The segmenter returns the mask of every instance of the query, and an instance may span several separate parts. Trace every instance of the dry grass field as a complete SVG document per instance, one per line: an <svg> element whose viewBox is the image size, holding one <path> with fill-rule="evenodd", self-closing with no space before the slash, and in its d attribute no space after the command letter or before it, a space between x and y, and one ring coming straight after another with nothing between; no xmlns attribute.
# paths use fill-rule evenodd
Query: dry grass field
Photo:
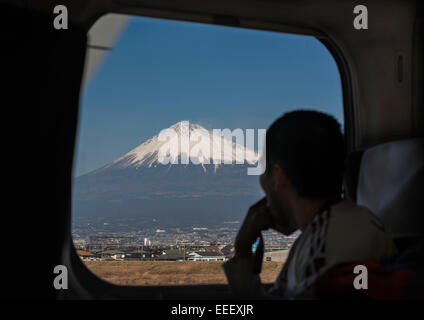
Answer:
<svg viewBox="0 0 424 320"><path fill-rule="evenodd" d="M85 265L95 274L99 277L114 284L123 285L175 285L198 284L223 284L227 283L225 275L221 266L222 262L164 261L84 261ZM280 262L263 262L262 269L260 276L263 283L274 282L280 271L284 263Z"/></svg>

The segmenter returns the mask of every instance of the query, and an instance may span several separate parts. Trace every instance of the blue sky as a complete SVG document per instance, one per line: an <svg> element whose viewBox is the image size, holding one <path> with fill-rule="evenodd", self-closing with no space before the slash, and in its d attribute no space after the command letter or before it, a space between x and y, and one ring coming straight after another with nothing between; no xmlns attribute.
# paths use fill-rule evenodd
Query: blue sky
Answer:
<svg viewBox="0 0 424 320"><path fill-rule="evenodd" d="M335 62L328 50L315 38L271 32L138 17L132 19L89 83L82 89L74 175L78 176L98 168L114 160L164 129L179 121L184 120L203 125L208 129L217 128L254 128L267 128L274 120L285 112L297 109L314 109L333 114L342 124L343 120L342 92L339 73Z"/></svg>

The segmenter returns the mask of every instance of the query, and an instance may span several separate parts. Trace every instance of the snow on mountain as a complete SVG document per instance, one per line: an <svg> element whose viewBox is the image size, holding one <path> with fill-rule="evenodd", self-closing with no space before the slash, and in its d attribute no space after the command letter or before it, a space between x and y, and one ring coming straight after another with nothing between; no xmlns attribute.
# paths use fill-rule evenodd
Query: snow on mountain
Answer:
<svg viewBox="0 0 424 320"><path fill-rule="evenodd" d="M165 136L166 140L158 134L130 151L126 154L101 169L113 168L144 167L155 167L161 164L160 157L160 150L163 148L168 151L164 155L170 158L170 166L175 162L186 164L190 163L199 164L206 170L204 165L209 164L214 164L214 171L222 163L228 164L235 163L246 163L252 165L256 164L260 155L257 153L236 142L229 140L231 137L226 136L221 132L206 129L200 125L190 123L187 121L182 121L173 125L165 130L173 130L176 134L175 140ZM203 150L209 150L209 154L203 154ZM176 150L173 154L171 150ZM243 135L243 143L245 138Z"/></svg>

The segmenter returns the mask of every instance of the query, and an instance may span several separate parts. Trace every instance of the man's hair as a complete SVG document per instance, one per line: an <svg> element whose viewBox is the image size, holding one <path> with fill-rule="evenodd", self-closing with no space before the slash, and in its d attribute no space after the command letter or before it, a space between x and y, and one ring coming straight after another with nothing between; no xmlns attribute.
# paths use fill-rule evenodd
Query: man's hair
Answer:
<svg viewBox="0 0 424 320"><path fill-rule="evenodd" d="M274 164L279 164L285 170L286 174L300 196L315 198L332 198L340 196L343 177L344 160L345 152L344 140L340 125L335 118L327 114L315 111L301 110L286 113L272 124L266 133L266 148L267 170Z"/></svg>

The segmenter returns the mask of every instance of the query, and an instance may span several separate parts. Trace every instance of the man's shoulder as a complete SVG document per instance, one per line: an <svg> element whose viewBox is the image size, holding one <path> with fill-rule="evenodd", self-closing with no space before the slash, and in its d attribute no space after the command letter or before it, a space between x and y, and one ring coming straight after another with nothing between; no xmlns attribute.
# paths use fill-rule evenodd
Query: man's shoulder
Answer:
<svg viewBox="0 0 424 320"><path fill-rule="evenodd" d="M366 228L377 229L384 232L384 226L380 219L367 208L365 206L361 206L349 200L343 200L335 204L331 209L330 216L330 220L333 227L352 230L356 227L359 228Z"/></svg>

